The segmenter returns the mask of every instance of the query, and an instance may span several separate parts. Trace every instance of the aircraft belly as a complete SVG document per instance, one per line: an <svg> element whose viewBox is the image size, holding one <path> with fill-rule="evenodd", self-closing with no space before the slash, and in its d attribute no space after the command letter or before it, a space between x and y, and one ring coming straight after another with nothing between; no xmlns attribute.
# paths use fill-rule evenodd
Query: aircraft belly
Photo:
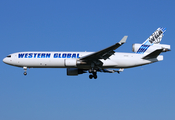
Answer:
<svg viewBox="0 0 175 120"><path fill-rule="evenodd" d="M140 66L147 64L154 63L152 62L157 62L157 59L150 60L136 59L125 59L121 60L117 62L118 64L118 66L116 67L121 68L128 68Z"/></svg>
<svg viewBox="0 0 175 120"><path fill-rule="evenodd" d="M112 60L113 62L110 61L110 65L107 61L107 63L103 62L106 64L102 65L107 68L111 67L112 68L127 68L139 66L147 64L158 61L156 60L152 61L148 60L146 60L136 57L119 57L121 58L117 58Z"/></svg>
<svg viewBox="0 0 175 120"><path fill-rule="evenodd" d="M23 59L17 60L17 65L15 65L21 67L25 66L35 68L61 68L65 67L64 64L64 59L46 59L42 58L44 59L27 59L29 60Z"/></svg>

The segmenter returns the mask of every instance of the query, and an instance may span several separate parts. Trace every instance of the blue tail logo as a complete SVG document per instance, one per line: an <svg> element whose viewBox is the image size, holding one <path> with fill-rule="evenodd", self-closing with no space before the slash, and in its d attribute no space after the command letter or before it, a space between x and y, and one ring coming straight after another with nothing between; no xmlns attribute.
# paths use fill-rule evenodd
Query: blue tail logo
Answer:
<svg viewBox="0 0 175 120"><path fill-rule="evenodd" d="M161 41L164 34L166 30L166 28L163 28L159 27L145 42L141 45L137 52L139 54L143 54L151 45L155 44L159 44Z"/></svg>

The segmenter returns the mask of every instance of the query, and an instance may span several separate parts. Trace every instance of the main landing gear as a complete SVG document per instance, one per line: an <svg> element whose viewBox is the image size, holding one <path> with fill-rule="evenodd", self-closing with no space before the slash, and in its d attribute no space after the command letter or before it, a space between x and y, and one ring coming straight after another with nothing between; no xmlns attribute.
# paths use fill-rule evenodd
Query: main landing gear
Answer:
<svg viewBox="0 0 175 120"><path fill-rule="evenodd" d="M95 70L91 70L90 68L89 73L91 73L89 76L90 79L95 78L93 79L97 79L97 71Z"/></svg>
<svg viewBox="0 0 175 120"><path fill-rule="evenodd" d="M27 73L27 67L23 67L24 71L23 75L24 74L26 77Z"/></svg>

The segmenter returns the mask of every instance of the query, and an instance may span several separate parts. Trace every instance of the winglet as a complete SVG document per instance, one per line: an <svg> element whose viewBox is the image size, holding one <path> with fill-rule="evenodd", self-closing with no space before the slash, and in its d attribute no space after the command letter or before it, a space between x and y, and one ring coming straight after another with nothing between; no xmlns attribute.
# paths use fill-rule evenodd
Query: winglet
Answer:
<svg viewBox="0 0 175 120"><path fill-rule="evenodd" d="M119 43L120 44L122 44L126 42L128 36L124 36Z"/></svg>

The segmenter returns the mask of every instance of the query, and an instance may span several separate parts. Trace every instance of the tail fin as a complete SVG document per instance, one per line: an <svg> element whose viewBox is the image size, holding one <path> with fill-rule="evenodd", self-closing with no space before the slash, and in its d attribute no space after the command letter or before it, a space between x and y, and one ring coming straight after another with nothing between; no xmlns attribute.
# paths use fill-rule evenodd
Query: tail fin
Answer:
<svg viewBox="0 0 175 120"><path fill-rule="evenodd" d="M161 41L164 34L166 30L166 28L161 28L159 27L147 40L142 44L147 45L159 44Z"/></svg>
<svg viewBox="0 0 175 120"><path fill-rule="evenodd" d="M166 28L163 28L159 27L146 41L142 43L142 44L138 50L137 53L139 54L143 54L151 45L155 44L159 44L161 41L164 34L166 30Z"/></svg>

